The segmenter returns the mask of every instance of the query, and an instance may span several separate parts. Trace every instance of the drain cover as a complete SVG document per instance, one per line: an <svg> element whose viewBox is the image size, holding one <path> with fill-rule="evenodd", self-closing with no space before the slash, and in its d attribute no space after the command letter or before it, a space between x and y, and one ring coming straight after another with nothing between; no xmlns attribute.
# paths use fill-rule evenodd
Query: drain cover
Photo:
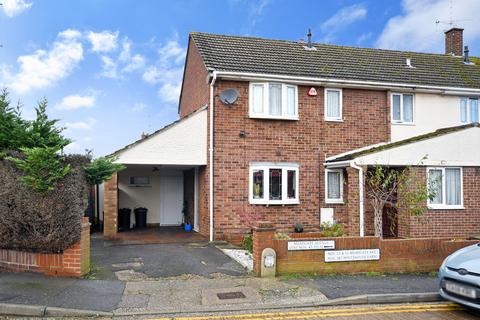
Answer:
<svg viewBox="0 0 480 320"><path fill-rule="evenodd" d="M238 291L236 292L231 292L217 293L217 297L221 300L232 299L239 299L246 298L246 297L242 292Z"/></svg>

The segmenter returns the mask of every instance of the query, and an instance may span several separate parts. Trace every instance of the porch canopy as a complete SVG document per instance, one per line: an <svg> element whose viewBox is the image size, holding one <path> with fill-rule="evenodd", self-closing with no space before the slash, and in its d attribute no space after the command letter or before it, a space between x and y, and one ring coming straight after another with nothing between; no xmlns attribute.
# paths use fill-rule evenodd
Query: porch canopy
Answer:
<svg viewBox="0 0 480 320"><path fill-rule="evenodd" d="M124 164L126 168L116 174L104 184L103 207L103 214L104 236L108 239L118 239L133 234L128 232L117 235L117 231L129 231L134 225L136 229L144 227L160 227L164 230L168 227L177 227L184 223L192 225L197 232L199 230L198 205L199 172L207 163L207 112L205 107L183 118L113 153L116 163ZM147 208L146 219L133 214L134 208ZM128 211L122 210L122 220L118 222L119 212L122 208L129 209L131 213L128 221Z"/></svg>
<svg viewBox="0 0 480 320"><path fill-rule="evenodd" d="M378 144L351 151L327 158L325 164L326 168L341 167L348 167L352 163L358 166L383 165L388 166L480 166L480 127L478 122L461 126L439 129L433 132L417 136L407 139L395 142Z"/></svg>
<svg viewBox="0 0 480 320"><path fill-rule="evenodd" d="M367 167L377 165L393 167L416 166L455 166L459 167L480 166L480 127L478 122L461 126L440 129L433 132L394 142L377 144L354 150L327 158L324 164L326 168L346 168L349 180L348 185L354 186L358 183L358 192L347 192L348 209L351 216L358 216L359 225L358 230L360 236L364 236L365 229L364 206L364 173ZM358 202L358 206L351 205Z"/></svg>

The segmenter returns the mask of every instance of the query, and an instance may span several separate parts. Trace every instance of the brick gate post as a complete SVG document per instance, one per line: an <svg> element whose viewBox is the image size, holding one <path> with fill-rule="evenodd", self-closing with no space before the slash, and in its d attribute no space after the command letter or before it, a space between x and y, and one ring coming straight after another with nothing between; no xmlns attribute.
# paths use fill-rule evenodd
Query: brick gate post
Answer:
<svg viewBox="0 0 480 320"><path fill-rule="evenodd" d="M104 239L115 239L117 232L117 226L118 204L118 176L115 172L110 179L104 182Z"/></svg>
<svg viewBox="0 0 480 320"><path fill-rule="evenodd" d="M262 253L265 248L273 248L275 236L275 229L272 223L268 222L258 222L253 228L253 269L256 275L259 276L261 272L261 267Z"/></svg>

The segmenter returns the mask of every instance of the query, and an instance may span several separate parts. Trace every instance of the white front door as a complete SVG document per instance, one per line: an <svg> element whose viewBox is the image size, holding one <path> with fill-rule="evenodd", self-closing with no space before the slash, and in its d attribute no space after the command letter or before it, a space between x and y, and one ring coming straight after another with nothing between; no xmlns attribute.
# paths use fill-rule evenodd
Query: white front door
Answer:
<svg viewBox="0 0 480 320"><path fill-rule="evenodd" d="M183 204L183 175L161 175L160 180L160 206L161 210L160 215L160 226L178 226L182 224L183 212L182 214Z"/></svg>

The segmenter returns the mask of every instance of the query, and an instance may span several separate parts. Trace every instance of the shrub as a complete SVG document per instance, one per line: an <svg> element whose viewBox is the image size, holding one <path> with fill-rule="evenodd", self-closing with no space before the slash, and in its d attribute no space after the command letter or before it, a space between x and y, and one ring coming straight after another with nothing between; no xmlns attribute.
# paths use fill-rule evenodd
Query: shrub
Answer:
<svg viewBox="0 0 480 320"><path fill-rule="evenodd" d="M330 223L326 222L321 225L321 235L324 237L340 237L345 235L344 231L342 225L341 225L337 223Z"/></svg>
<svg viewBox="0 0 480 320"><path fill-rule="evenodd" d="M69 174L53 183L53 189L45 195L39 193L23 184L19 178L25 175L12 161L5 159L0 160L0 179L2 183L0 187L0 248L42 252L59 252L71 246L80 240L81 232L81 219L87 207L89 186L85 178L84 167L89 161L86 156L68 156L59 160L66 166L71 168ZM8 155L17 158L23 157L17 151Z"/></svg>
<svg viewBox="0 0 480 320"><path fill-rule="evenodd" d="M112 175L116 172L123 170L125 167L124 165L120 164L113 163L114 159L105 157L101 157L94 160L89 164L85 166L85 171L88 182L92 185L100 184L112 177Z"/></svg>
<svg viewBox="0 0 480 320"><path fill-rule="evenodd" d="M251 253L253 253L253 239L252 235L248 234L249 235L245 235L242 242L242 245L244 249Z"/></svg>

